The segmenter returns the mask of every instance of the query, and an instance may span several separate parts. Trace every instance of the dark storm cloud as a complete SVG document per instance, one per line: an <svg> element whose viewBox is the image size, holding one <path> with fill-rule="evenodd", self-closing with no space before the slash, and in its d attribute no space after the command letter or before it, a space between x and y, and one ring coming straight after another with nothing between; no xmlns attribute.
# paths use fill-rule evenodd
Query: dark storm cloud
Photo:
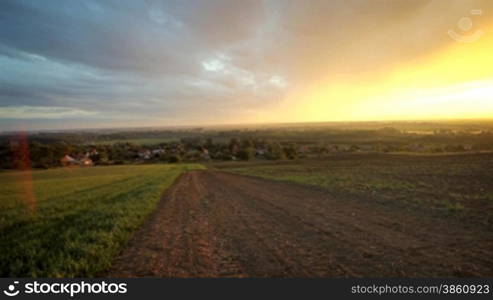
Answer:
<svg viewBox="0 0 493 300"><path fill-rule="evenodd" d="M134 113L137 107L143 116L162 110L166 115L175 113L166 108L185 106L191 101L199 102L209 98L223 99L227 95L231 95L233 86L227 86L221 79L204 73L202 62L214 58L239 41L251 38L255 33L256 27L263 17L263 4L259 1L247 1L240 3L229 1L62 1L31 1L8 0L0 2L0 64L4 69L0 79L0 106L21 106L71 107L94 111L113 113L118 112ZM236 95L229 102L237 102L241 95Z"/></svg>
<svg viewBox="0 0 493 300"><path fill-rule="evenodd" d="M187 72L193 69L192 64L183 59L177 59L182 53L175 51L180 45L180 39L173 28L162 28L158 30L152 28L151 20L143 14L146 9L145 4L135 10L130 7L124 11L122 7L115 8L107 2L95 2L79 1L75 2L59 1L55 2L51 1L32 1L28 3L21 1L2 3L3 8L0 13L0 36L2 43L19 50L40 55L50 59L60 60L69 63L83 64L97 68L145 72Z"/></svg>
<svg viewBox="0 0 493 300"><path fill-rule="evenodd" d="M130 72L187 74L198 72L196 61L213 49L206 46L221 46L244 38L253 33L254 24L258 19L250 16L257 16L261 6L258 1L246 1L242 4L230 1L193 1L180 6L179 2L133 1L32 1L6 0L1 3L0 20L0 37L2 44L24 51L41 55L47 58L88 65L97 68L112 69Z"/></svg>

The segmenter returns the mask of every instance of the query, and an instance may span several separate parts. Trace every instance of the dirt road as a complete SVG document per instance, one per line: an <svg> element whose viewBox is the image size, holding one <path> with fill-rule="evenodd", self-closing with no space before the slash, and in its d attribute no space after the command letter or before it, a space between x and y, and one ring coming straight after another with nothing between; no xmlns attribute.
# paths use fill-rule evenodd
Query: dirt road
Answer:
<svg viewBox="0 0 493 300"><path fill-rule="evenodd" d="M417 215L404 210L358 200L347 200L335 199L321 191L300 186L214 171L195 171L182 175L164 195L156 210L131 240L125 250L115 260L109 276L136 277L355 277L363 276L376 277L493 276L493 240L490 232L467 228L450 220Z"/></svg>

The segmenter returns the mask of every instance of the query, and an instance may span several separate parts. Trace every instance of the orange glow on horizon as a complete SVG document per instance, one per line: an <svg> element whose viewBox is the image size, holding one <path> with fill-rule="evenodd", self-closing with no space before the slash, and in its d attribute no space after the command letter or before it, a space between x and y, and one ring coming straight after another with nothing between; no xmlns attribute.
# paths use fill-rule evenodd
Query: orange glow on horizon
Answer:
<svg viewBox="0 0 493 300"><path fill-rule="evenodd" d="M492 30L488 30L481 39L473 43L455 43L437 53L409 62L404 63L373 77L361 77L356 74L352 77L340 80L326 79L303 90L296 91L287 97L283 111L285 116L292 121L329 121L392 120L446 119L493 118L493 47L493 37L489 34Z"/></svg>

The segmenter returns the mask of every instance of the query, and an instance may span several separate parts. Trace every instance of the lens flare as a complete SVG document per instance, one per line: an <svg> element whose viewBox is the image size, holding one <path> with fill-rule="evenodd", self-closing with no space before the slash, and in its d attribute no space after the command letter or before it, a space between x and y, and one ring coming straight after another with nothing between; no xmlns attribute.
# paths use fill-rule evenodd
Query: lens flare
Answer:
<svg viewBox="0 0 493 300"><path fill-rule="evenodd" d="M13 136L10 140L10 147L13 154L14 166L22 172L16 172L18 179L18 189L25 204L26 209L29 214L35 214L36 210L36 198L34 192L33 185L32 172L29 151L29 144L28 137L26 132L20 132Z"/></svg>

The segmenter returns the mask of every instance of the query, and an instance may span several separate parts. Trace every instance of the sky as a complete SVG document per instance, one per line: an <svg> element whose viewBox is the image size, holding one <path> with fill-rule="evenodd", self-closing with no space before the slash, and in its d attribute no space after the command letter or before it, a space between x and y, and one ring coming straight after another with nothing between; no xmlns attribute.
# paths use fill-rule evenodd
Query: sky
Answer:
<svg viewBox="0 0 493 300"><path fill-rule="evenodd" d="M201 125L255 123L331 121L454 119L493 118L493 0L244 0L240 1L192 0L172 1L140 0L71 1L1 0L0 8L0 130L18 130Z"/></svg>

